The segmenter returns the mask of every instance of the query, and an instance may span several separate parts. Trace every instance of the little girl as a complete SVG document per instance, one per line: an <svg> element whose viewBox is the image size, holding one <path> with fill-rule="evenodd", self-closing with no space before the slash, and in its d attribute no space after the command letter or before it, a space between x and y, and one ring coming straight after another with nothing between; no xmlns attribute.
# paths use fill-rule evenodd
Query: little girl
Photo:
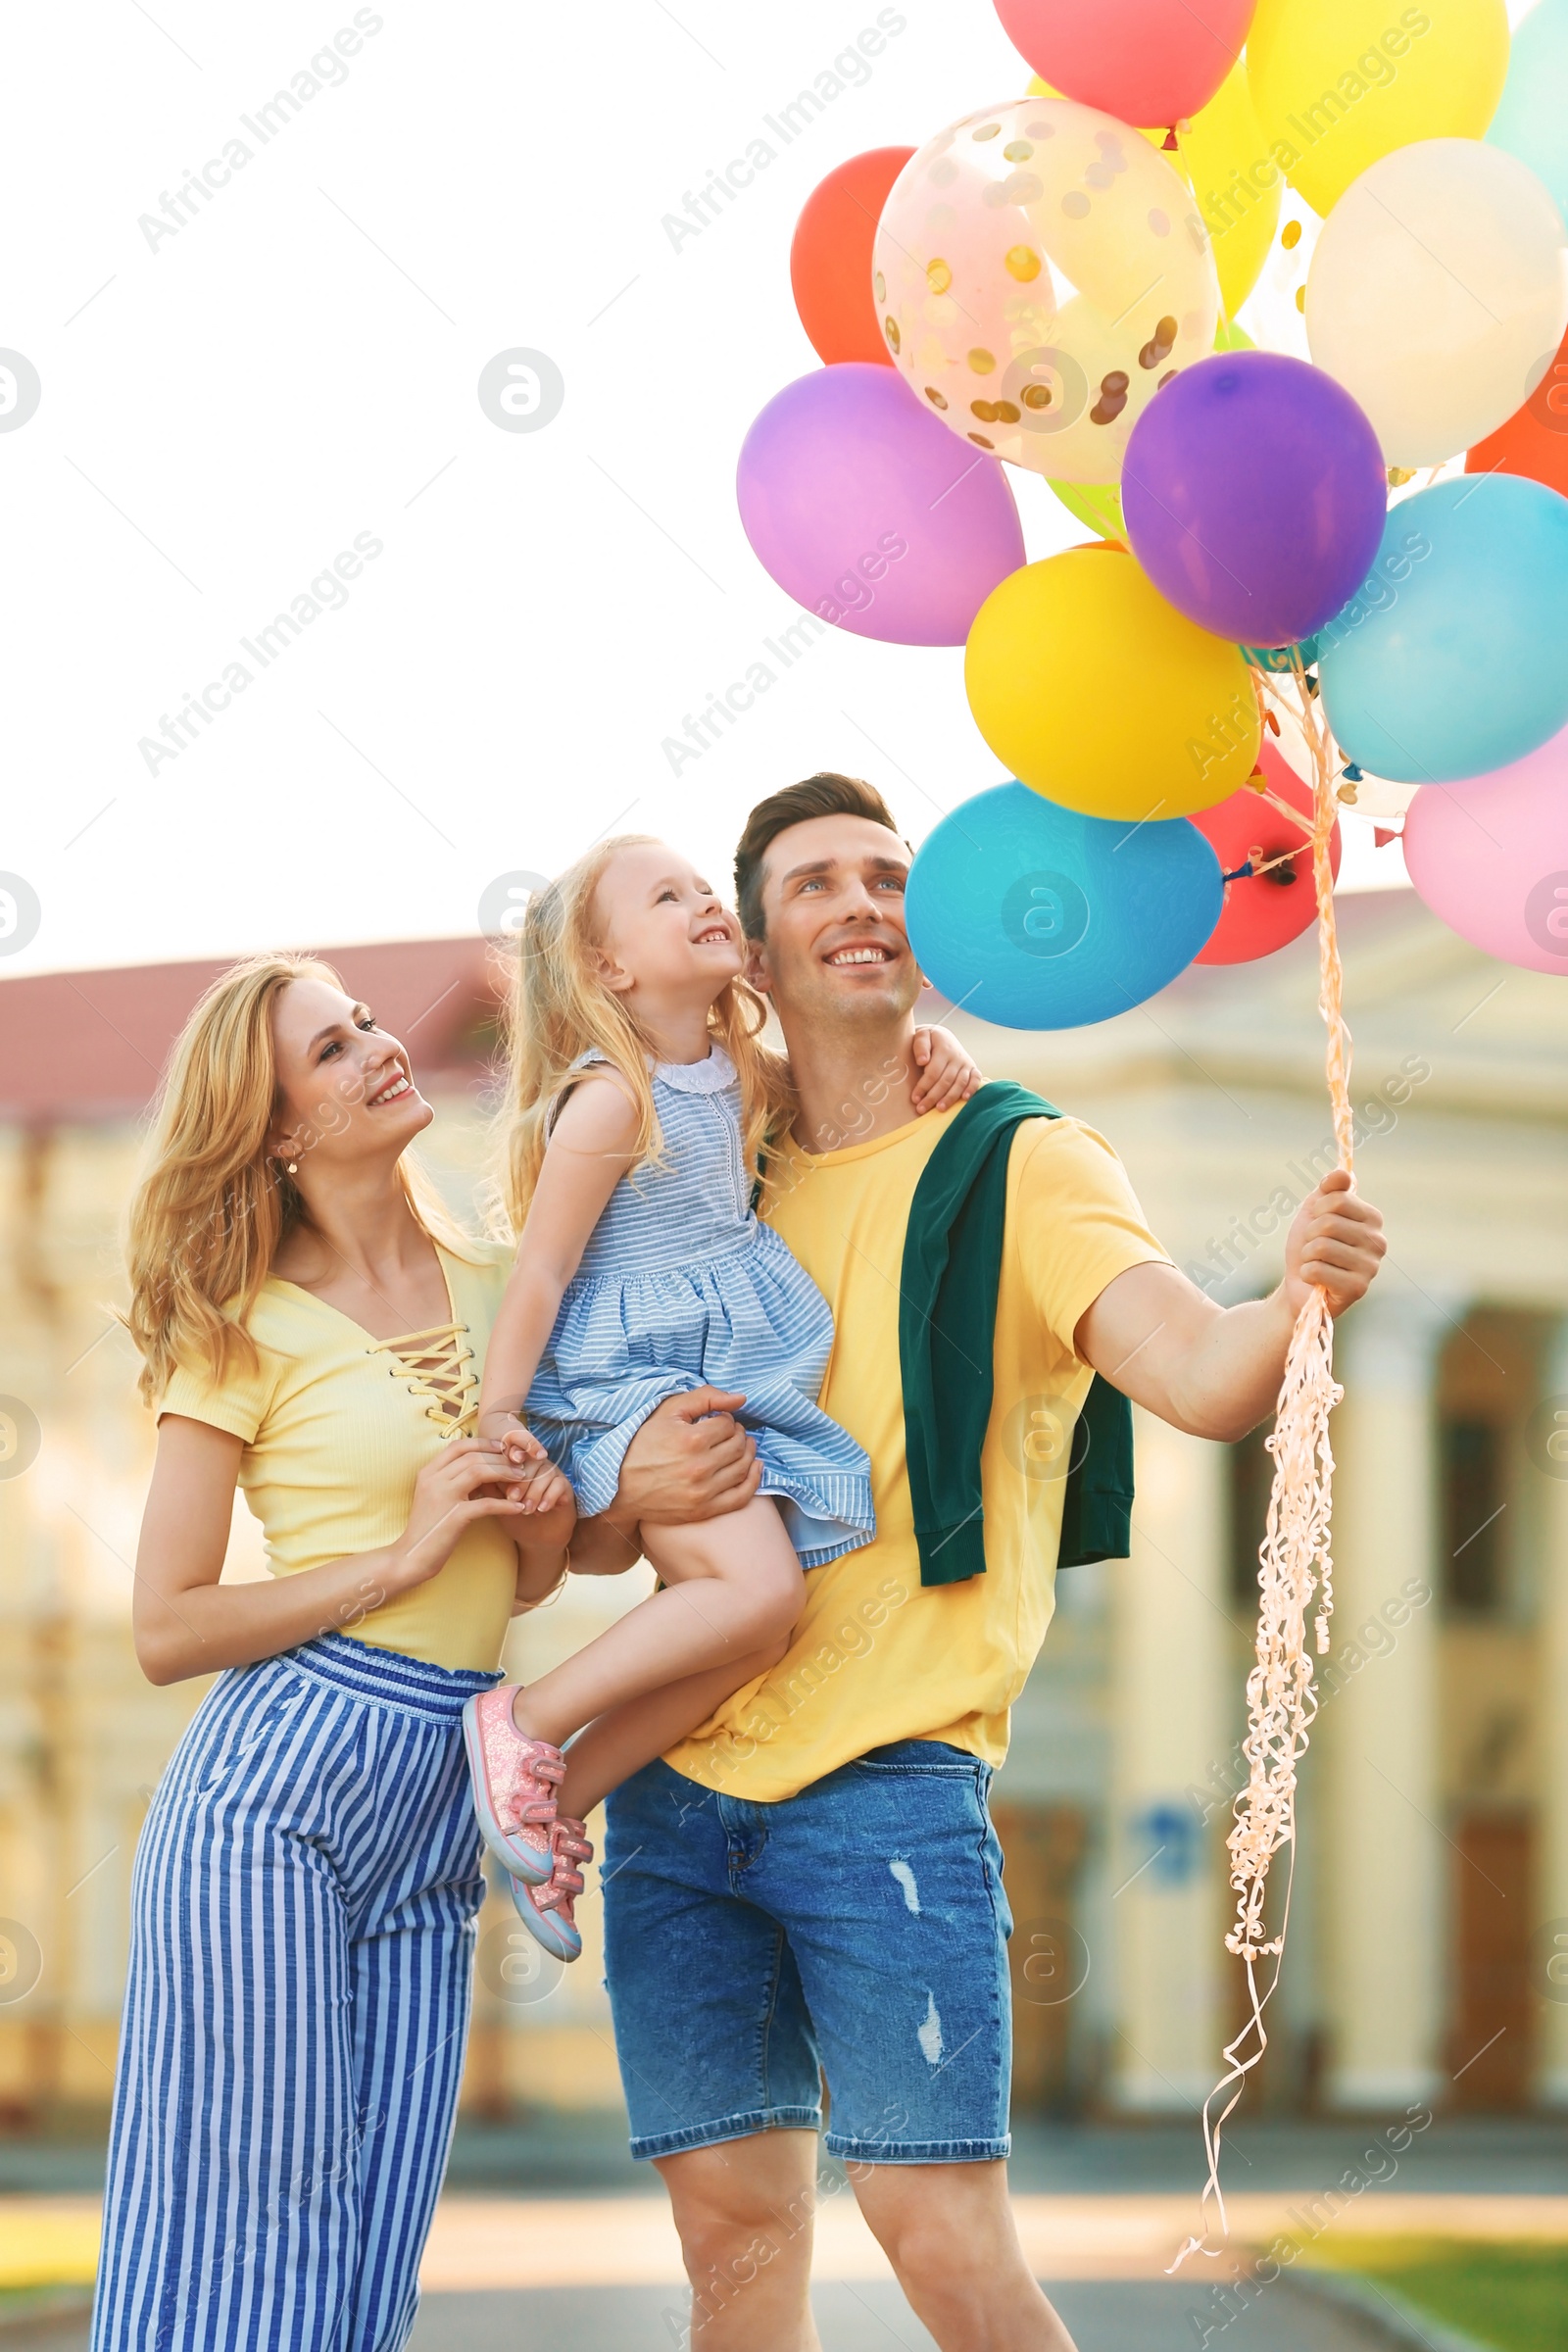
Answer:
<svg viewBox="0 0 1568 2352"><path fill-rule="evenodd" d="M590 1807L782 1656L804 1601L802 1572L863 1545L875 1531L866 1454L815 1402L833 1339L831 1312L812 1281L751 1204L761 1146L791 1110L787 1064L757 1042L766 1009L743 981L740 926L687 860L656 839L623 836L596 848L531 901L521 934L514 1015L507 1171L519 1250L488 1346L477 1431L504 1439L514 1466L553 1460L566 1475L584 1519L610 1508L631 1439L663 1399L709 1385L746 1396L736 1416L754 1435L763 1474L758 1495L740 1509L703 1524L647 1526L638 1535L661 1588L574 1656L530 1686L501 1686L467 1701L465 1720L476 1807L487 1844L509 1870L519 1917L545 1947L569 1960L582 1948L572 1917ZM920 1109L962 1102L979 1078L957 1042L939 1030L916 1033ZM563 1758L562 1743L593 1722L594 1733Z"/></svg>

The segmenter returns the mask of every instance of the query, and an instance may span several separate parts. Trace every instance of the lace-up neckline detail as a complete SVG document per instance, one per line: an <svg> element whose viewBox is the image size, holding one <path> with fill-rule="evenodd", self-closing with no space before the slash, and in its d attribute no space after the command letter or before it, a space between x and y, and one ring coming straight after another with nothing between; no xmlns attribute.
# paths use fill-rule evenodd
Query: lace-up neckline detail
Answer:
<svg viewBox="0 0 1568 2352"><path fill-rule="evenodd" d="M447 1436L468 1436L475 1426L478 1400L478 1380L466 1325L454 1321L442 1325L374 1343L371 1352L383 1352L395 1359L388 1371L407 1382L414 1396L424 1403L427 1418Z"/></svg>

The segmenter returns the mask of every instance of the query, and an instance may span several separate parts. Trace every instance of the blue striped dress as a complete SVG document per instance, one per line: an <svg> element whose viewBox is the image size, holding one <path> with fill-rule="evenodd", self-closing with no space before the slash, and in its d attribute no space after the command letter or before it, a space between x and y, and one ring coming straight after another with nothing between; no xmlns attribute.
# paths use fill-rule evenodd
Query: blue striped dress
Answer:
<svg viewBox="0 0 1568 2352"><path fill-rule="evenodd" d="M527 1422L571 1483L584 1517L610 1507L629 1443L650 1413L666 1398L707 1384L747 1396L737 1417L755 1437L763 1467L762 1494L774 1496L804 1568L818 1566L870 1541L875 1527L867 1454L815 1403L834 1338L831 1312L820 1292L777 1234L756 1219L740 1126L739 1088L733 1064L716 1043L703 1063L653 1065L653 1089L662 1144L660 1163L635 1170L617 1183L565 1295L527 1400Z"/></svg>

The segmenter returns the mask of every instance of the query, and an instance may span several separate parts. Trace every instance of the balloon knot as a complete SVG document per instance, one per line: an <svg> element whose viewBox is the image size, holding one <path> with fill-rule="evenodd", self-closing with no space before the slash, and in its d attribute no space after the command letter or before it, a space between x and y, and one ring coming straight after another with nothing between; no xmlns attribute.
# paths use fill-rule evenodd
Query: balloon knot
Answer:
<svg viewBox="0 0 1568 2352"><path fill-rule="evenodd" d="M1356 784L1363 780L1363 772L1355 762L1348 762L1342 771L1343 778Z"/></svg>

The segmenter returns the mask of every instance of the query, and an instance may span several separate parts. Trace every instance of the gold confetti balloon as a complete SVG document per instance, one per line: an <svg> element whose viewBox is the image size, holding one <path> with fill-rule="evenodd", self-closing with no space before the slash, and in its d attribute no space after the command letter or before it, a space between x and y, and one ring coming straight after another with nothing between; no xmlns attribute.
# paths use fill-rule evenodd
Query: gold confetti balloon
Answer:
<svg viewBox="0 0 1568 2352"><path fill-rule="evenodd" d="M1190 191L1160 152L1115 118L1066 99L1034 96L968 116L920 148L893 184L875 241L873 284L888 353L923 403L971 445L1058 481L1114 484L1132 427L1160 385L1213 349L1220 293L1209 237Z"/></svg>

